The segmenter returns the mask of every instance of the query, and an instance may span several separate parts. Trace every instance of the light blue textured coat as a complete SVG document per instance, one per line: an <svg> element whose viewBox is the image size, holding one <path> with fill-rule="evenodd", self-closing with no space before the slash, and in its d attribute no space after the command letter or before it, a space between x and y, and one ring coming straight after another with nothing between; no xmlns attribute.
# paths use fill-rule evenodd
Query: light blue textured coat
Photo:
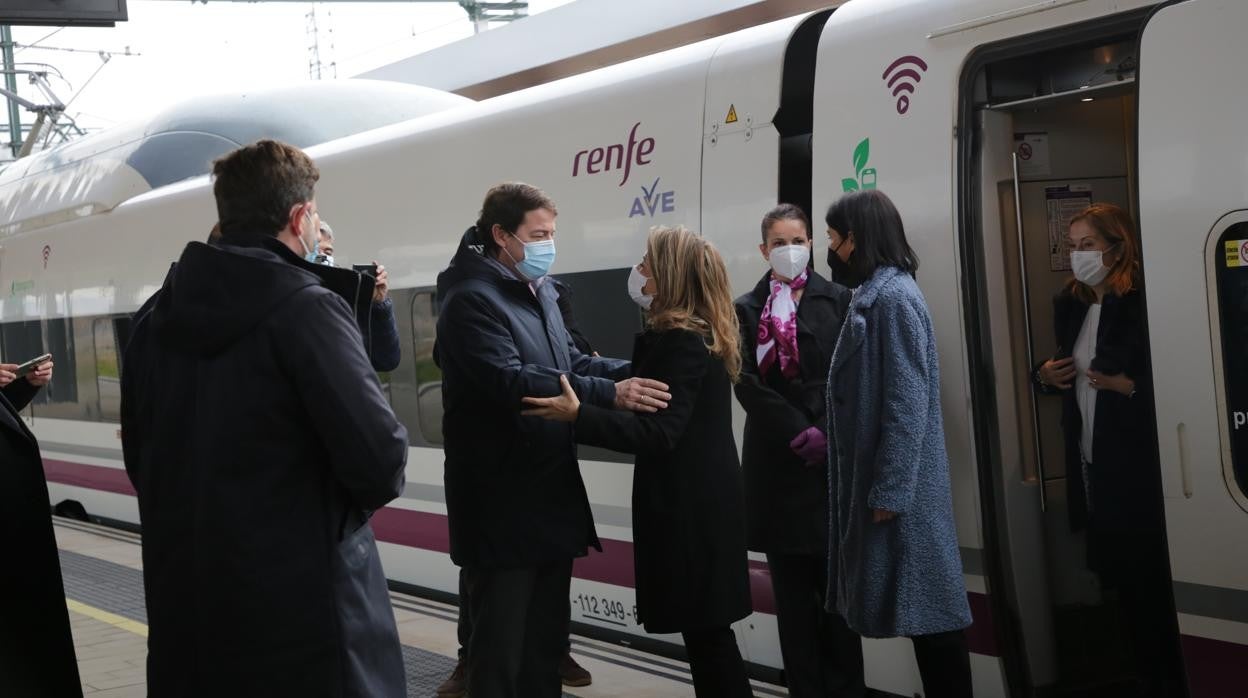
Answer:
<svg viewBox="0 0 1248 698"><path fill-rule="evenodd" d="M854 293L831 365L828 380L829 450L829 609L840 613L862 637L909 637L966 628L971 622L953 516L948 463L942 427L937 354L932 323L924 298L912 277L896 267L882 267ZM897 512L895 520L872 523L873 508Z"/></svg>

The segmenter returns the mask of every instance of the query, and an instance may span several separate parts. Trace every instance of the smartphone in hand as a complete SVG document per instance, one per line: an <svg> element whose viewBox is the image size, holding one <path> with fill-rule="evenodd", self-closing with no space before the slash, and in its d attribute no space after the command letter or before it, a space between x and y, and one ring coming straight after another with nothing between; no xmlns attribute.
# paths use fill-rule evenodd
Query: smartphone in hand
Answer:
<svg viewBox="0 0 1248 698"><path fill-rule="evenodd" d="M33 372L41 365L52 359L52 355L48 353L30 360L18 366L14 372L17 378L21 378Z"/></svg>
<svg viewBox="0 0 1248 698"><path fill-rule="evenodd" d="M369 264L361 265L355 264L357 265L352 265L352 269L357 272L370 277L371 278L376 279L377 275L377 264Z"/></svg>

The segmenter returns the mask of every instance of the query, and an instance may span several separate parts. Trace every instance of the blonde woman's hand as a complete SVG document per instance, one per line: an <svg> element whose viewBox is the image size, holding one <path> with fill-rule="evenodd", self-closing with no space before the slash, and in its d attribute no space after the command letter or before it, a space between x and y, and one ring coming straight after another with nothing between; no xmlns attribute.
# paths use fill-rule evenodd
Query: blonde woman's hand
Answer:
<svg viewBox="0 0 1248 698"><path fill-rule="evenodd" d="M540 417L554 421L569 422L574 422L579 414L580 401L573 390L566 375L560 374L560 380L562 391L561 395L549 398L527 397L523 398L522 402L527 405L533 405L532 409L523 410L521 415Z"/></svg>

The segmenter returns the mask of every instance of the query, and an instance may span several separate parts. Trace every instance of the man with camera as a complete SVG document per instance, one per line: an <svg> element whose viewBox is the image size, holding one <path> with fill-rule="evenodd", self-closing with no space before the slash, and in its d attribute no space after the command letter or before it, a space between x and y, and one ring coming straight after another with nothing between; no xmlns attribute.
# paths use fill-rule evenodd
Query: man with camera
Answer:
<svg viewBox="0 0 1248 698"><path fill-rule="evenodd" d="M354 270L374 280L373 300L368 312L357 315L361 333L367 339L367 351L374 369L379 372L388 372L398 367L401 359L401 351L393 302L388 295L388 273L383 265L375 261L369 265L353 265ZM317 261L331 267L335 266L334 232L326 221L320 220Z"/></svg>

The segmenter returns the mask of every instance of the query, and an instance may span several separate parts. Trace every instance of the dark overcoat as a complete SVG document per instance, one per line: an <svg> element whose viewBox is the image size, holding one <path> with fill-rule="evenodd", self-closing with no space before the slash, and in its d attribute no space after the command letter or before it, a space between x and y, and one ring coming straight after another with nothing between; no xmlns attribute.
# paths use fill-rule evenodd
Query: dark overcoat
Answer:
<svg viewBox="0 0 1248 698"><path fill-rule="evenodd" d="M742 457L745 486L747 533L750 550L774 554L825 555L827 529L826 460L809 465L788 446L795 436L813 426L826 433L826 379L850 295L850 291L810 271L796 313L800 375L791 381L781 374L776 362L764 376L759 373L756 357L759 320L770 293L770 272L752 290L735 301L742 334L743 368L735 392L746 413Z"/></svg>
<svg viewBox="0 0 1248 698"><path fill-rule="evenodd" d="M403 492L408 435L390 409L371 366L350 304L322 281L323 266L308 264L270 236L226 238L235 244L189 244L157 294L136 317L122 365L122 439L126 469L137 493L143 534L144 577L149 621L148 691L160 696L255 694L317 696L402 696L407 694L402 653L369 515Z"/></svg>
<svg viewBox="0 0 1248 698"><path fill-rule="evenodd" d="M668 383L672 397L667 408L650 414L608 409L583 403L576 424L577 440L582 443L636 454L632 500L635 577L638 619L650 633L669 633L725 627L751 613L751 602L748 578L741 475L731 420L731 383L722 361L708 351L702 336L689 330L643 332L636 341L633 362L636 375Z"/></svg>
<svg viewBox="0 0 1248 698"><path fill-rule="evenodd" d="M629 377L629 362L583 355L575 346L563 322L553 278L546 277L531 285L518 278L479 246L475 228L468 229L450 265L438 278L439 312L435 358L442 371L444 469L452 561L463 567L502 568L527 567L584 556L591 545L601 550L580 469L571 425L521 415L523 397L559 395L559 374L567 373L582 402L612 406L616 381Z"/></svg>
<svg viewBox="0 0 1248 698"><path fill-rule="evenodd" d="M56 698L82 695L56 543L50 515L49 496L37 440L17 415L35 395L38 389L22 377L0 391L0 530L10 532L5 554L10 560L0 578L0 669L0 695Z"/></svg>
<svg viewBox="0 0 1248 698"><path fill-rule="evenodd" d="M1072 530L1089 530L1089 563L1093 569L1105 573L1118 566L1123 537L1154 542L1162 541L1164 526L1160 469L1152 389L1150 356L1142 294L1133 290L1122 296L1106 295L1103 299L1092 368L1107 375L1125 374L1134 381L1136 393L1132 398L1107 389L1096 393L1092 465L1085 483L1080 445L1084 426L1074 388L1063 390L1036 383L1041 392L1061 396L1067 490ZM1069 357L1090 308L1067 289L1059 293L1054 300L1054 319L1059 358ZM1090 513L1087 495L1089 491L1095 504ZM1162 552L1152 551L1164 557L1164 544L1156 545Z"/></svg>

